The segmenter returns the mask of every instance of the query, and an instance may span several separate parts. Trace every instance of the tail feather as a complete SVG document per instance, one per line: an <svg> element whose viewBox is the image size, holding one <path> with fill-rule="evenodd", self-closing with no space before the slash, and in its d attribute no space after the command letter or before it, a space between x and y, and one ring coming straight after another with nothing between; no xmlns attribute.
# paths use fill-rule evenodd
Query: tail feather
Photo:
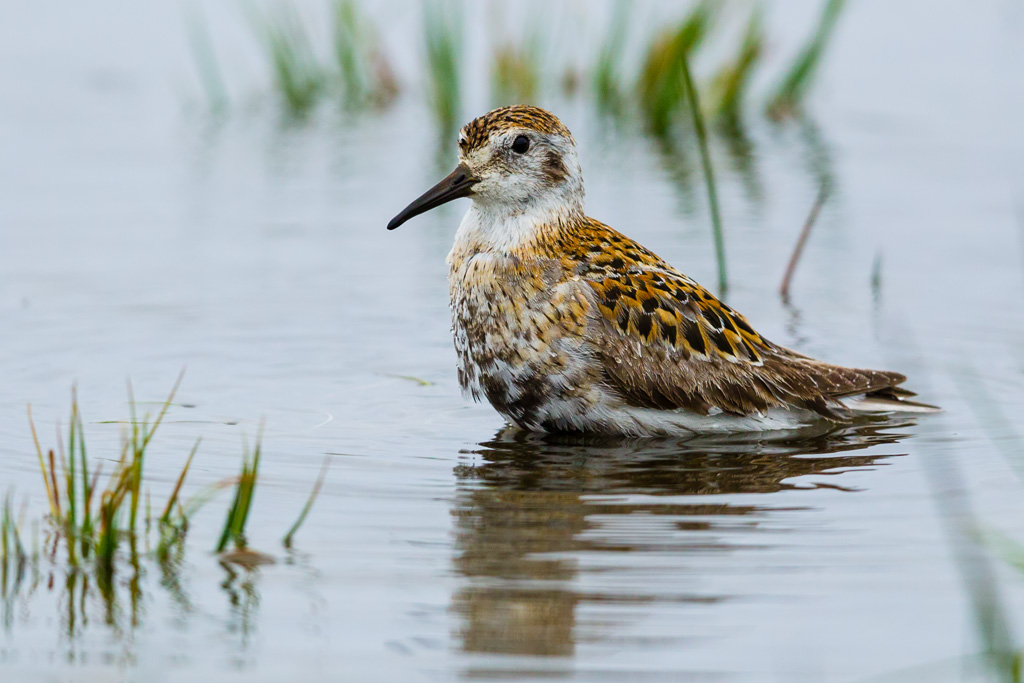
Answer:
<svg viewBox="0 0 1024 683"><path fill-rule="evenodd" d="M844 398L842 402L848 409L857 413L872 413L889 412L912 413L938 413L942 409L936 406L904 398L905 395L914 395L913 393L905 390L900 391L880 392Z"/></svg>
<svg viewBox="0 0 1024 683"><path fill-rule="evenodd" d="M904 375L895 372L861 369L834 365L795 355L789 359L800 364L803 370L815 378L815 388L824 387L823 395L842 406L837 412L848 421L856 413L932 413L941 411L939 407L909 399L916 393L900 386L906 379Z"/></svg>

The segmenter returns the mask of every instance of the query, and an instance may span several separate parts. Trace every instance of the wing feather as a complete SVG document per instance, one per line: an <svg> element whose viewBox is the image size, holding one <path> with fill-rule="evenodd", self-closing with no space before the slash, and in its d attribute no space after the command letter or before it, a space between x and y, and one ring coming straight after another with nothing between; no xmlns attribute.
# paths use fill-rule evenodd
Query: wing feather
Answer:
<svg viewBox="0 0 1024 683"><path fill-rule="evenodd" d="M848 368L822 363L774 344L757 333L747 320L690 278L676 270L649 251L606 226L597 224L601 230L591 229L602 250L585 249L577 256L582 260L577 272L588 287L596 312L592 331L601 342L594 351L603 364L605 383L631 405L661 409L683 409L704 415L716 409L726 413L746 415L782 406L804 408L836 421L850 418L839 398L855 395L879 393L894 396L905 391L894 387L906 379L898 373Z"/></svg>

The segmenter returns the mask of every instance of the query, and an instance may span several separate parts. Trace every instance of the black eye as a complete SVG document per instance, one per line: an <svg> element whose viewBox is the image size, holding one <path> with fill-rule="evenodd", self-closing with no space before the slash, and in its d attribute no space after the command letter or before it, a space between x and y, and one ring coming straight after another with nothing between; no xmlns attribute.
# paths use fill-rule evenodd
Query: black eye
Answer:
<svg viewBox="0 0 1024 683"><path fill-rule="evenodd" d="M530 141L528 137L524 135L520 135L512 142L512 150L519 154L523 154L529 149Z"/></svg>

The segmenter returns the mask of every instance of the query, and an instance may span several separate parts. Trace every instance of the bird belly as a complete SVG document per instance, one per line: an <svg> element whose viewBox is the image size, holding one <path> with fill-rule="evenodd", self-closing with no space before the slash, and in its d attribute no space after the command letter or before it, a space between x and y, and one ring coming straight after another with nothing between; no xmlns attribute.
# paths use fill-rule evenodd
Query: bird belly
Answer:
<svg viewBox="0 0 1024 683"><path fill-rule="evenodd" d="M460 261L453 261L450 276L450 295L454 340L458 358L458 378L464 392L476 400L486 398L496 410L510 421L526 429L541 430L553 405L580 414L592 408L600 397L595 381L596 366L585 344L586 311L589 305L574 283L560 280L549 262L524 263L520 260L484 252Z"/></svg>
<svg viewBox="0 0 1024 683"><path fill-rule="evenodd" d="M743 416L716 412L703 415L682 409L668 410L629 406L612 396L581 413L574 406L553 402L547 406L542 424L543 431L562 431L640 437L685 437L698 435L731 434L746 434L772 432L782 433L818 422L822 419L809 411L778 408L763 413Z"/></svg>

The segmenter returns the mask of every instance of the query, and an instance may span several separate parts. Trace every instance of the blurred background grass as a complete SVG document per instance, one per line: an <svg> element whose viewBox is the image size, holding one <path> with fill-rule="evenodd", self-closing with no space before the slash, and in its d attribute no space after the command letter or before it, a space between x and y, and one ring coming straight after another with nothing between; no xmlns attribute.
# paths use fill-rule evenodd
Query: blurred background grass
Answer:
<svg viewBox="0 0 1024 683"><path fill-rule="evenodd" d="M655 136L669 135L684 118L686 96L680 71L684 58L695 59L710 44L716 54L707 79L698 83L707 114L734 121L749 109L779 119L800 114L843 7L841 0L823 1L821 17L791 66L777 76L775 92L750 93L753 74L760 66L766 40L759 4L706 0L682 5L675 22L654 21L639 3L621 0L610 8L593 12L604 16L603 27L591 21L591 28L565 10L537 11L539 5L517 12L489 6L485 75L492 106L516 103L543 104L578 97L611 116L634 120ZM299 118L330 102L361 112L392 104L397 96L423 97L430 102L437 127L446 133L465 116L464 85L468 69L464 51L467 5L457 0L432 0L409 7L412 20L421 25L422 53L418 71L396 75L393 56L379 39L386 26L376 26L371 12L357 0L325 1L319 12L304 3L305 14L287 0L243 7L272 77L261 89L275 97L286 115ZM225 48L215 45L198 9L188 15L191 46L203 98L210 111L221 112L229 101L220 64ZM738 21L747 27L740 34L726 28Z"/></svg>

